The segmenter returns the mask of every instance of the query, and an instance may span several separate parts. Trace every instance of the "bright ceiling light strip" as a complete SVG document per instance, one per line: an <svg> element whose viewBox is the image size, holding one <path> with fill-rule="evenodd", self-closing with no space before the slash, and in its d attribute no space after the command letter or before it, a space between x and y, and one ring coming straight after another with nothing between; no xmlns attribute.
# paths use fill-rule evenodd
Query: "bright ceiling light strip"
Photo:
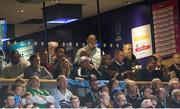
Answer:
<svg viewBox="0 0 180 109"><path fill-rule="evenodd" d="M0 40L3 42L10 40L12 39L10 38L4 38Z"/></svg>
<svg viewBox="0 0 180 109"><path fill-rule="evenodd" d="M48 24L59 23L64 24L72 22L77 20L79 19L58 19L51 21L47 21Z"/></svg>

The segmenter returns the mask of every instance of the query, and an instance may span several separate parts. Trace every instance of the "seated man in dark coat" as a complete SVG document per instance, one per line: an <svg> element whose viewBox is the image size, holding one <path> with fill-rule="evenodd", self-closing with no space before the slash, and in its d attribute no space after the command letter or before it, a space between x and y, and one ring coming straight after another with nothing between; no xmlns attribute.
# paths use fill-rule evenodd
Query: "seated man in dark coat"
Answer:
<svg viewBox="0 0 180 109"><path fill-rule="evenodd" d="M92 80L92 78L89 82L90 88L90 92L85 96L84 100L84 104L89 108L97 107L99 103L99 93L100 95L99 90L98 81L96 80Z"/></svg>
<svg viewBox="0 0 180 109"><path fill-rule="evenodd" d="M160 79L163 81L168 81L170 78L168 74L168 70L166 66L164 65L162 61L163 61L163 57L162 57L161 53L157 53L153 55L157 58L157 65L155 69L157 71L162 72L163 76L164 77Z"/></svg>
<svg viewBox="0 0 180 109"><path fill-rule="evenodd" d="M171 96L170 102L169 105L170 108L180 108L180 89L176 89L172 91Z"/></svg>
<svg viewBox="0 0 180 109"><path fill-rule="evenodd" d="M123 76L126 71L128 71L126 67L125 68L124 59L124 55L122 51L119 50L115 51L114 58L113 62L108 66L110 69L115 71L117 73L113 75L117 77L115 78L118 80L124 80Z"/></svg>
<svg viewBox="0 0 180 109"><path fill-rule="evenodd" d="M135 67L136 65L140 65L139 64L135 56L136 55L133 55L132 49L132 45L129 43L125 44L123 46L123 51L125 58L124 59L125 65L128 70L132 70L132 67Z"/></svg>
<svg viewBox="0 0 180 109"><path fill-rule="evenodd" d="M108 80L112 79L114 74L116 73L112 71L114 70L112 70L108 67L109 63L110 65L112 61L111 62L111 58L110 54L106 54L102 56L101 63L98 69L99 71L99 73L100 71L102 75L101 80Z"/></svg>
<svg viewBox="0 0 180 109"><path fill-rule="evenodd" d="M180 79L180 53L175 53L173 56L174 63L169 67L169 71L171 71L175 72L176 76L176 77Z"/></svg>
<svg viewBox="0 0 180 109"><path fill-rule="evenodd" d="M70 78L75 79L85 80L84 79L86 80L91 79L93 75L96 75L98 79L100 79L101 73L90 63L90 59L88 57L84 56L80 57L78 65L75 66L72 71L70 75Z"/></svg>
<svg viewBox="0 0 180 109"><path fill-rule="evenodd" d="M139 108L141 104L142 100L141 95L140 97L139 89L135 81L131 80L127 80L126 82L126 86L127 94L126 96L127 102L132 104L133 108Z"/></svg>
<svg viewBox="0 0 180 109"><path fill-rule="evenodd" d="M169 101L167 93L165 89L163 88L158 88L160 89L156 90L156 95L158 100L157 105L156 107L159 108L169 108Z"/></svg>
<svg viewBox="0 0 180 109"><path fill-rule="evenodd" d="M138 80L149 81L150 81L154 78L158 78L162 80L164 77L163 72L159 71L161 70L156 70L157 64L157 58L155 56L152 56L148 57L148 58L146 67L141 70L140 71L138 75Z"/></svg>

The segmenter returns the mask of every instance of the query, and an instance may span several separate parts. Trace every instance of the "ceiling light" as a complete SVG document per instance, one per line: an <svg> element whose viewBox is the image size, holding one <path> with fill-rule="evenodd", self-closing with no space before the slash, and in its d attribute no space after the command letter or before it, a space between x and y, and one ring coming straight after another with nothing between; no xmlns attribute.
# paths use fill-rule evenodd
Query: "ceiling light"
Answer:
<svg viewBox="0 0 180 109"><path fill-rule="evenodd" d="M24 9L17 9L18 14L19 13L23 13L24 11Z"/></svg>
<svg viewBox="0 0 180 109"><path fill-rule="evenodd" d="M128 5L132 4L134 2L130 1L124 1L123 4Z"/></svg>
<svg viewBox="0 0 180 109"><path fill-rule="evenodd" d="M59 2L59 0L49 0L54 3L55 2Z"/></svg>
<svg viewBox="0 0 180 109"><path fill-rule="evenodd" d="M132 4L132 1L127 1L126 4L128 4L128 5Z"/></svg>
<svg viewBox="0 0 180 109"><path fill-rule="evenodd" d="M77 19L55 19L57 20L47 21L48 24L53 24L51 23L58 24L59 23L64 24L68 23L79 20Z"/></svg>
<svg viewBox="0 0 180 109"><path fill-rule="evenodd" d="M10 38L4 38L0 40L3 42L8 41L12 39Z"/></svg>

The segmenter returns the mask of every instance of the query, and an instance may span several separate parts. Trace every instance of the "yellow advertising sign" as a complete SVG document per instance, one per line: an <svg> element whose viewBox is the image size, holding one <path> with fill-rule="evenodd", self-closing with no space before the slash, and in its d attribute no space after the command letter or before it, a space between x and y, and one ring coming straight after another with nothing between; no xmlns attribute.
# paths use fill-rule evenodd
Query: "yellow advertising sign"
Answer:
<svg viewBox="0 0 180 109"><path fill-rule="evenodd" d="M133 52L137 59L143 58L148 56L152 55L152 44L151 35L151 31L150 24L146 25L145 25L134 28L131 31L132 35L133 51Z"/></svg>

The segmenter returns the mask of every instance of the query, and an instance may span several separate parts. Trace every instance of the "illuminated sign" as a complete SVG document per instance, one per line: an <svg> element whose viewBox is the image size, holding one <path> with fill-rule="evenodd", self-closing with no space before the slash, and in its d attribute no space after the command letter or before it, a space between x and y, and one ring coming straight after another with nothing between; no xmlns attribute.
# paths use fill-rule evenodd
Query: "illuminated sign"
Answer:
<svg viewBox="0 0 180 109"><path fill-rule="evenodd" d="M151 35L151 31L150 24L145 25L141 26L140 26L132 29L131 31L132 35L133 51L133 52L137 59L138 59L150 56L151 54L152 56L152 44Z"/></svg>

